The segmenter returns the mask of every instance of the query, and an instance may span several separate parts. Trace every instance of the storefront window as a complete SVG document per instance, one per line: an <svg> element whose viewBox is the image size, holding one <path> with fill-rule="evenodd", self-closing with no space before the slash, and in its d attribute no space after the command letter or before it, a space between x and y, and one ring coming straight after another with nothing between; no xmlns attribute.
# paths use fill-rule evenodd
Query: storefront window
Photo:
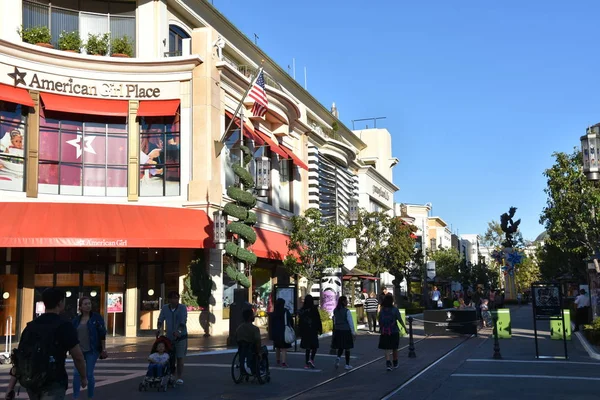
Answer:
<svg viewBox="0 0 600 400"><path fill-rule="evenodd" d="M92 196L127 196L127 125L124 118L110 118L103 121L83 120L70 120L46 117L42 117L40 121L40 139L39 192L49 194L81 195Z"/></svg>
<svg viewBox="0 0 600 400"><path fill-rule="evenodd" d="M0 250L0 282L0 334L5 337L8 331L7 326L10 331L10 336L15 335L17 323L17 306L18 276L19 270L22 263L22 249L15 249L5 248Z"/></svg>
<svg viewBox="0 0 600 400"><path fill-rule="evenodd" d="M178 117L142 118L141 122L140 145L140 196L178 196L180 192L180 128L179 121Z"/></svg>
<svg viewBox="0 0 600 400"><path fill-rule="evenodd" d="M0 101L0 190L24 191L25 151L26 120L23 114L22 106L12 103Z"/></svg>

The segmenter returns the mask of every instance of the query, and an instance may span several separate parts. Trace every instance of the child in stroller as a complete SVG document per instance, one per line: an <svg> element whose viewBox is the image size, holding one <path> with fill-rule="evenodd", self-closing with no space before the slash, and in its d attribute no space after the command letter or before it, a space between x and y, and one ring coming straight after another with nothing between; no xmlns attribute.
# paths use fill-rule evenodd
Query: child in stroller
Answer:
<svg viewBox="0 0 600 400"><path fill-rule="evenodd" d="M175 359L174 348L170 340L166 336L161 336L157 338L152 347L151 353L148 359L149 363L147 373L145 378L139 385L139 391L146 391L150 388L157 388L157 390L166 392L168 386L174 387L174 380L173 376L175 369Z"/></svg>

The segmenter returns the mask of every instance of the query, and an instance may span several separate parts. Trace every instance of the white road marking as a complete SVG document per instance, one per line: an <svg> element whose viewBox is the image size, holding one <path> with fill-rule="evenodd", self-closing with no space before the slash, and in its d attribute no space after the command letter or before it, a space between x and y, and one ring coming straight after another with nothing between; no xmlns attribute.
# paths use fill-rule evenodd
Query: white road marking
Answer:
<svg viewBox="0 0 600 400"><path fill-rule="evenodd" d="M488 378L510 378L539 379L553 379L573 380L596 381L600 381L600 377L592 377L570 376L563 376L541 375L529 375L507 374L462 374L452 374L451 377Z"/></svg>
<svg viewBox="0 0 600 400"><path fill-rule="evenodd" d="M480 362L503 363L526 363L549 364L562 364L585 365L594 365L598 366L600 363L592 362L587 362L565 361L561 361L551 360L547 361L535 360L508 360L504 359L500 360L488 359L467 359L466 362Z"/></svg>

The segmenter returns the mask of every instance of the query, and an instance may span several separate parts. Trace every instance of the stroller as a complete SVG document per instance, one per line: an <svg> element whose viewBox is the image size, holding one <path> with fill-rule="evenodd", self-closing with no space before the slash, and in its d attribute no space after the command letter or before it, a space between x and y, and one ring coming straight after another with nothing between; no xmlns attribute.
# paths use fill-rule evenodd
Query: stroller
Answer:
<svg viewBox="0 0 600 400"><path fill-rule="evenodd" d="M145 376L143 381L139 383L138 387L139 391L148 391L148 389L155 389L166 392L168 387L175 387L175 380L174 375L176 368L176 356L174 344L165 336L158 336L154 343L151 350L151 354L157 352L157 346L162 343L165 347L165 351L169 356L169 361L162 369L156 377L151 377Z"/></svg>

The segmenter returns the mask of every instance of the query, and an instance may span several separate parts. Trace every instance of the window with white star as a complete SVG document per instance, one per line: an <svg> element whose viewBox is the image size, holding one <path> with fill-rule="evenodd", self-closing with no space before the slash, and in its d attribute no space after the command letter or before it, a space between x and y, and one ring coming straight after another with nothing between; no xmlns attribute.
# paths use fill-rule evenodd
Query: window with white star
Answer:
<svg viewBox="0 0 600 400"><path fill-rule="evenodd" d="M25 149L26 118L23 112L23 106L12 103L0 101L0 190L24 191Z"/></svg>
<svg viewBox="0 0 600 400"><path fill-rule="evenodd" d="M42 116L40 120L39 183L39 192L49 194L122 197L127 195L127 126L125 118L68 115L63 119L60 114Z"/></svg>
<svg viewBox="0 0 600 400"><path fill-rule="evenodd" d="M180 192L180 141L179 116L171 117L140 118L140 196L178 196Z"/></svg>

